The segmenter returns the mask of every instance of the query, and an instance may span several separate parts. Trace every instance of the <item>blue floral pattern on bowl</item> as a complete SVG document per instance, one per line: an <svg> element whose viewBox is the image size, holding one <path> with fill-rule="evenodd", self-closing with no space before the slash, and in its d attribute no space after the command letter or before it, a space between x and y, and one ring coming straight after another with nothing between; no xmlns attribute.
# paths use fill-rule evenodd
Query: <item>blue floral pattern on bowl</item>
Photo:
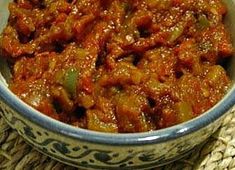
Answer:
<svg viewBox="0 0 235 170"><path fill-rule="evenodd" d="M120 169L118 168L127 169L142 169L164 165L169 162L184 156L189 152L197 145L209 137L212 131L215 131L221 123L223 117L213 124L199 131L176 140L162 143L140 146L114 146L100 145L92 143L84 143L83 141L79 141L72 138L67 138L46 130L31 122L24 118L18 113L0 100L0 113L7 121L10 126L17 130L20 135L30 144L35 147L40 151L58 160L73 166L91 169Z"/></svg>

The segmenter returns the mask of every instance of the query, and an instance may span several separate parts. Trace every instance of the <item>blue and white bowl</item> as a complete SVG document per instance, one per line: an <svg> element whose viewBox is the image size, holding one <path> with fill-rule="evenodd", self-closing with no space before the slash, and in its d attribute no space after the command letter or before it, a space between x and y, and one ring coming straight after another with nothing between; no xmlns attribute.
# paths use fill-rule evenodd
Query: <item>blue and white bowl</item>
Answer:
<svg viewBox="0 0 235 170"><path fill-rule="evenodd" d="M110 134L91 131L73 127L69 125L59 122L44 115L27 105L17 98L8 88L5 79L9 79L9 69L4 61L0 61L0 69L1 73L0 80L0 113L12 128L16 129L21 136L30 144L41 152L54 158L64 163L84 169L145 169L163 165L180 158L189 152L196 146L204 141L218 129L227 113L235 103L235 83L225 97L214 107L199 117L192 120L166 129L145 133L123 134ZM226 18L226 22L235 43L235 0L224 0L228 6L229 12ZM7 7L10 0L0 0L0 32L7 22L8 12ZM231 60L228 66L228 71L231 78L235 81L235 55Z"/></svg>

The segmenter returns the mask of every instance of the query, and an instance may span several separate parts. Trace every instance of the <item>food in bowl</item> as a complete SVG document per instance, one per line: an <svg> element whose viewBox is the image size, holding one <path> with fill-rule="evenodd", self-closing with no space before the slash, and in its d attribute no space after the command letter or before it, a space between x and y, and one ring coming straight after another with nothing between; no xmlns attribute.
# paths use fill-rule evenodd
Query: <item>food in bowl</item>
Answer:
<svg viewBox="0 0 235 170"><path fill-rule="evenodd" d="M41 112L53 118L75 126L96 131L120 133L143 132L165 128L191 119L203 113L215 105L224 95L230 87L231 81L222 65L233 52L230 36L223 23L223 17L226 13L226 7L221 0L184 1L178 0L138 0L134 1L128 0L122 1L82 0L78 1L54 0L41 1L37 0L19 0L9 4L10 15L8 24L2 33L1 44L3 55L8 61L12 69L12 77L8 87L25 102Z"/></svg>

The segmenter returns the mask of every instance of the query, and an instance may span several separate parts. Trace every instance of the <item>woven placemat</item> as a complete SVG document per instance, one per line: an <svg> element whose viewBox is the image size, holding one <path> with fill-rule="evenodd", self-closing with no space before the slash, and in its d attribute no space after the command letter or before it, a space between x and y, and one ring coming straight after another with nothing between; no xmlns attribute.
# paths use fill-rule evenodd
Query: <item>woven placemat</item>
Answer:
<svg viewBox="0 0 235 170"><path fill-rule="evenodd" d="M157 169L155 170L189 170L193 169L200 170L204 169L209 170L235 170L235 108L225 119L223 124L218 131L203 144L195 149L190 155L182 160L177 161L173 163ZM21 170L22 169L26 170L28 169L43 170L41 169L50 170L57 170L64 169L71 170L76 168L65 165L54 160L48 157L41 154L25 143L21 137L5 123L5 121L0 116L0 169L4 169L8 170L15 169Z"/></svg>

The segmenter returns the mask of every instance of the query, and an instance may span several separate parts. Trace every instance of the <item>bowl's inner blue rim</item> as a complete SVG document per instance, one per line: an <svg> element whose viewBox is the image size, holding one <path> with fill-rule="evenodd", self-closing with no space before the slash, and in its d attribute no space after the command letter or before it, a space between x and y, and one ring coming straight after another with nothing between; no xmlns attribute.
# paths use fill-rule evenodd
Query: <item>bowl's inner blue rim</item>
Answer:
<svg viewBox="0 0 235 170"><path fill-rule="evenodd" d="M79 128L60 122L49 117L44 115L26 104L22 101L16 96L1 82L0 85L0 98L7 104L12 108L20 113L23 117L40 126L45 128L46 130L55 132L62 135L66 137L70 137L81 140L81 141L95 143L113 145L140 145L156 143L160 143L178 138L197 131L215 121L231 108L232 108L235 103L235 84L230 90L223 99L218 104L208 111L202 115L188 122L184 123L168 128L160 130L142 133L122 134L105 133L92 131Z"/></svg>

